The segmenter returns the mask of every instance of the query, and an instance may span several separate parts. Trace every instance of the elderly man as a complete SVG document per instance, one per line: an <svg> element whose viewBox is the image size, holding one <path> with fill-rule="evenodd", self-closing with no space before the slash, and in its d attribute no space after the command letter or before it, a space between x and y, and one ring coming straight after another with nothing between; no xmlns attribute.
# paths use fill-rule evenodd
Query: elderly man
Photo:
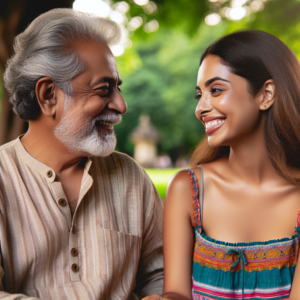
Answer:
<svg viewBox="0 0 300 300"><path fill-rule="evenodd" d="M156 190L143 170L129 157L121 153L113 152L116 144L113 125L121 122L121 116L128 109L120 92L121 81L114 58L108 46L118 41L121 35L120 28L114 22L66 9L58 9L46 13L34 20L24 32L15 38L15 54L8 63L4 78L6 86L10 92L14 111L20 118L28 121L29 129L26 134L0 148L0 291L0 299L50 299L54 300L65 299L139 299L154 292L161 293L163 281L162 240L162 206Z"/></svg>

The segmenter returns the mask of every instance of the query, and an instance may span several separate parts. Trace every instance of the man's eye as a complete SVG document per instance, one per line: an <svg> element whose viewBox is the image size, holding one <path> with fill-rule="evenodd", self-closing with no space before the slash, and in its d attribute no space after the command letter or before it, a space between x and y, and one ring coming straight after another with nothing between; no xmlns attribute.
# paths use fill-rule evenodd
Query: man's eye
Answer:
<svg viewBox="0 0 300 300"><path fill-rule="evenodd" d="M119 85L117 88L119 92L123 92L122 91L120 87Z"/></svg>
<svg viewBox="0 0 300 300"><path fill-rule="evenodd" d="M108 86L104 86L106 87L103 87L96 89L96 93L101 97L103 97L109 94L110 90L110 87Z"/></svg>

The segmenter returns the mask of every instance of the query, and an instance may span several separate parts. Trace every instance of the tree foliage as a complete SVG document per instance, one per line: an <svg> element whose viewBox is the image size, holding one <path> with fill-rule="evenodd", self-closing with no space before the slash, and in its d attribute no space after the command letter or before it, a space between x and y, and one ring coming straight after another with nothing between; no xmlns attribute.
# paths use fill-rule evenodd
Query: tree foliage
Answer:
<svg viewBox="0 0 300 300"><path fill-rule="evenodd" d="M139 114L146 114L150 115L153 125L157 127L161 136L158 150L160 154L169 153L174 162L178 156L187 155L200 139L203 133L203 128L200 123L195 117L194 112L197 102L194 98L197 73L200 56L206 46L222 35L238 30L251 28L263 30L274 34L284 41L296 54L300 59L300 24L299 20L300 8L300 0L271 0L265 3L265 9L258 13L253 14L239 22L232 22L224 20L218 26L212 27L207 26L203 21L206 15L213 10L212 4L205 0L153 0L157 5L158 9L152 14L146 14L142 6L137 5L131 0L124 0L131 5L127 17L142 16L144 23L152 19L158 20L160 25L159 30L153 33L147 34L142 27L135 31L132 37L133 47L127 50L123 56L117 58L117 62L121 76L124 82L122 88L124 97L128 104L128 111L120 125L116 126L116 131L118 138L118 149L133 155L133 146L129 138L134 127L138 125ZM0 0L0 71L3 71L6 60L13 54L13 39L15 35L24 30L27 25L38 15L50 9L58 7L71 7L73 0L55 0L49 1L27 0ZM4 89L2 100L2 114L0 118L0 144L8 141L19 135L25 129L24 124L14 116L8 104L8 95ZM223 5L229 4L228 0Z"/></svg>
<svg viewBox="0 0 300 300"><path fill-rule="evenodd" d="M296 0L274 0L267 3L265 9L259 13L253 14L239 22L231 22L224 19L220 25L213 27L209 27L203 21L203 16L196 18L188 15L198 14L182 7L177 10L175 6L168 9L181 19L177 22L184 25L171 27L172 21L163 21L159 31L148 35L144 39L142 33L137 33L133 38L133 49L129 49L125 54L116 60L124 83L122 88L124 97L128 104L128 113L124 115L122 124L116 127L119 150L133 155L133 146L129 139L130 134L133 128L138 125L139 114L146 114L150 115L153 125L157 127L162 138L158 149L160 154L169 153L174 161L180 156L187 156L200 140L204 130L194 113L197 102L194 98L197 74L200 55L207 46L219 37L237 30L256 29L267 31L277 36L282 40L300 57L300 42L298 38L300 31L300 23L298 19L300 11L300 2ZM192 27L197 30L192 32Z"/></svg>
<svg viewBox="0 0 300 300"><path fill-rule="evenodd" d="M138 125L139 115L144 114L150 115L153 125L158 128L161 138L158 149L160 154L169 153L174 160L181 155L186 155L192 147L196 145L203 133L203 128L196 118L194 113L197 102L194 98L196 94L195 87L200 55L208 44L221 35L224 31L222 27L216 28L213 34L207 26L202 26L192 39L179 29L164 29L153 38L146 41L136 40L135 45L136 53L131 52L117 59L117 63L124 83L122 87L123 95L128 105L128 112L124 115L122 124L116 127L119 149L133 155L133 146L128 138L134 127ZM129 61L131 65L127 66Z"/></svg>

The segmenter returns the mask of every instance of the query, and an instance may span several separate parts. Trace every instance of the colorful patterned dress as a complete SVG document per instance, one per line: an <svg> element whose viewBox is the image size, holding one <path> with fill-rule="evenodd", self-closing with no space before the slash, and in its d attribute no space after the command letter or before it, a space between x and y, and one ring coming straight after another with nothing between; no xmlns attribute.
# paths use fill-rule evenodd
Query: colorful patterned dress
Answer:
<svg viewBox="0 0 300 300"><path fill-rule="evenodd" d="M198 182L192 170L187 170L191 180L194 204L194 220L195 244L193 262L193 283L192 294L194 300L229 299L258 299L279 300L288 299L298 257L300 229L300 217L298 216L296 227L296 234L290 238L285 238L263 242L241 243L230 243L218 241L208 237L203 233L201 225L202 215L204 185L202 168L200 166L201 172L201 192L199 200Z"/></svg>

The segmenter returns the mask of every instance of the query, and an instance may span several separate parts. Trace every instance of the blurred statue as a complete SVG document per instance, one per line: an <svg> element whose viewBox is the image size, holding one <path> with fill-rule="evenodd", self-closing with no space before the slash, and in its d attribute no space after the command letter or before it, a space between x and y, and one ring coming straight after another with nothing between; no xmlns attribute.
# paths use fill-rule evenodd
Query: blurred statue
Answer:
<svg viewBox="0 0 300 300"><path fill-rule="evenodd" d="M157 157L157 144L160 139L157 129L151 125L150 118L148 115L140 115L140 122L139 126L134 129L131 135L131 140L134 144L134 157L136 161L140 163L144 167L150 168L154 167L155 161Z"/></svg>

